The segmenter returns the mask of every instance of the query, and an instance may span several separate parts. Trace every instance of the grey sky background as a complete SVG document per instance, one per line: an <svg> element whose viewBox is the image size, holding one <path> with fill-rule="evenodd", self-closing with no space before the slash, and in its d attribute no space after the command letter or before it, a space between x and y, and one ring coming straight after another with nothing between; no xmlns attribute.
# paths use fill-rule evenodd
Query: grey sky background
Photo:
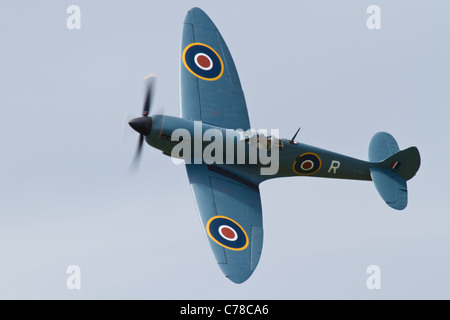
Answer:
<svg viewBox="0 0 450 320"><path fill-rule="evenodd" d="M0 161L0 298L5 299L432 299L450 299L450 184L449 111L450 95L450 2L446 1L178 1L21 1L0 1L0 105L2 113L0 129L1 156ZM252 277L242 285L233 284L223 276L209 248L197 214L184 166L175 166L169 158L146 145L139 175L127 174L137 143L137 135L123 123L126 118L140 115L143 95L143 77L150 72L159 74L154 107L171 115L179 115L179 58L182 25L186 12L195 5L203 9L215 22L232 52L246 97L251 123L255 129L280 129L280 135L289 139L300 125L302 129L296 140L365 160L370 139L377 131L387 131L396 138L401 149L414 145L420 149L423 163L416 177L409 182L409 205L400 213L384 204L371 182L344 181L303 177L267 181L261 185L265 236L261 260ZM81 7L81 30L66 29L66 9L71 3ZM81 290L66 289L66 267L75 264L81 267ZM366 28L367 7L373 3L381 7L381 31ZM367 290L368 265L381 266L381 290Z"/></svg>

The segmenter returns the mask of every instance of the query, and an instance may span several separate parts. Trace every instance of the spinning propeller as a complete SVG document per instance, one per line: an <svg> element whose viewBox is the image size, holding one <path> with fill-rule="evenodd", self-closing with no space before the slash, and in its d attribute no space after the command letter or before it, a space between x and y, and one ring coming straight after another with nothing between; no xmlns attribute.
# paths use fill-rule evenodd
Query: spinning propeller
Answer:
<svg viewBox="0 0 450 320"><path fill-rule="evenodd" d="M144 102L143 106L142 117L136 118L129 121L129 125L136 131L140 134L138 142L137 150L134 158L132 166L136 168L138 166L142 153L142 148L145 136L149 135L152 128L152 119L149 115L151 108L152 101L155 83L157 75L153 74L149 74L144 78L145 84L145 91Z"/></svg>

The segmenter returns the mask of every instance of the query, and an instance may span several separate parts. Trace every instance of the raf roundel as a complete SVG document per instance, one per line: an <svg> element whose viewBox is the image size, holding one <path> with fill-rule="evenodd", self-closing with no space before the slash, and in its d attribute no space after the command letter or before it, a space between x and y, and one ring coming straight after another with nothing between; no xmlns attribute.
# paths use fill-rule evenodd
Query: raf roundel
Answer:
<svg viewBox="0 0 450 320"><path fill-rule="evenodd" d="M238 251L243 250L247 248L249 242L248 237L244 229L235 221L227 217L223 216L213 216L208 222L206 227L207 233L212 240L223 247L232 250Z"/></svg>
<svg viewBox="0 0 450 320"><path fill-rule="evenodd" d="M210 81L214 81L219 79L222 75L224 71L223 61L217 52L211 47L205 44L199 43L193 43L185 47L182 56L183 63L187 70L197 77L204 80Z"/></svg>
<svg viewBox="0 0 450 320"><path fill-rule="evenodd" d="M304 153L296 158L293 165L293 171L298 174L303 175L309 175L317 172L321 167L321 160L319 156L313 153Z"/></svg>

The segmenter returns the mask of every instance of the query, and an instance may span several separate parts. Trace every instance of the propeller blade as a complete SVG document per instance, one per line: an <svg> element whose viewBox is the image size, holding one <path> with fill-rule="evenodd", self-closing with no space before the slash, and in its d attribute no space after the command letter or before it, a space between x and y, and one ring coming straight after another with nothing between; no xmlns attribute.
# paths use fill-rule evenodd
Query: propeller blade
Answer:
<svg viewBox="0 0 450 320"><path fill-rule="evenodd" d="M136 152L131 166L130 171L135 171L137 170L139 166L142 153L142 149L144 138L145 137L141 134L139 138Z"/></svg>
<svg viewBox="0 0 450 320"><path fill-rule="evenodd" d="M152 100L157 74L150 74L143 78L145 85L144 100L143 109L141 118L136 118L129 121L129 125L136 131L140 134L137 149L130 170L136 171L138 168L142 154L143 143L144 141L144 136L150 134L152 123L152 119L149 115L151 108Z"/></svg>
<svg viewBox="0 0 450 320"><path fill-rule="evenodd" d="M145 84L145 92L143 108L142 115L144 117L148 116L150 112L153 95L154 88L156 80L157 75L155 74L149 74L144 78Z"/></svg>

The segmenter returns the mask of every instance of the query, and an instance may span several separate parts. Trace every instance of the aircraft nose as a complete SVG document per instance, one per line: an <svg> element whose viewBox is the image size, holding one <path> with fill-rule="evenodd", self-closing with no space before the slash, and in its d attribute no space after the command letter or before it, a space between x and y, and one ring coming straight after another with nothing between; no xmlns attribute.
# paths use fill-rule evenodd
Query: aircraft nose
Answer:
<svg viewBox="0 0 450 320"><path fill-rule="evenodd" d="M138 117L140 118L136 118L129 121L129 125L136 131L141 134L145 136L149 135L152 128L152 118L150 117Z"/></svg>

